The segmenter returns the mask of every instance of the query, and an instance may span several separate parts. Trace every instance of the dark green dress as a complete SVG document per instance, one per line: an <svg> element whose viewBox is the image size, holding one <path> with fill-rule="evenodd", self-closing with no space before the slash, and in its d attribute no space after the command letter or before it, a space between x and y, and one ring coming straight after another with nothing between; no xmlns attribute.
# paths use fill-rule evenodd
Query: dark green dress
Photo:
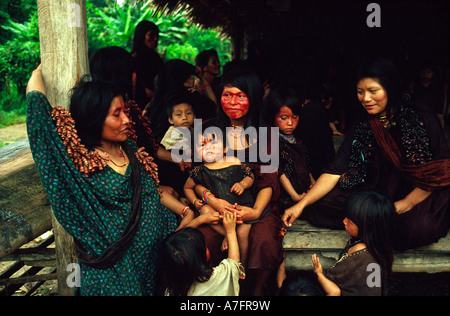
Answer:
<svg viewBox="0 0 450 316"><path fill-rule="evenodd" d="M131 167L129 166L125 175L119 174L109 167L93 173L88 177L79 172L68 154L55 128L51 115L52 108L45 95L35 90L27 94L28 105L27 126L31 150L56 218L71 236L79 241L84 251L93 256L99 256L105 249L119 238L127 225L132 203L132 190L130 181ZM169 210L160 204L160 198L155 184L150 176L141 167L142 183L142 215L140 225L130 247L123 256L113 267L101 270L92 268L80 263L81 271L81 287L76 289L79 295L153 295L155 291L155 282L157 258L159 241L176 228L176 216ZM134 151L138 148L131 140L127 141Z"/></svg>

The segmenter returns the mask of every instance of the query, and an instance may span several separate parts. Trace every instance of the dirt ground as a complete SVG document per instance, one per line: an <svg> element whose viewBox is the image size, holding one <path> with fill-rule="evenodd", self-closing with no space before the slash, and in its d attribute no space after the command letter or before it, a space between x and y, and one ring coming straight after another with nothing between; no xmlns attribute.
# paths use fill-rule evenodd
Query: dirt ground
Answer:
<svg viewBox="0 0 450 316"><path fill-rule="evenodd" d="M0 144L2 144L6 145L22 139L27 138L26 124L24 123L22 124L18 124L6 127L7 128L1 128L0 131Z"/></svg>

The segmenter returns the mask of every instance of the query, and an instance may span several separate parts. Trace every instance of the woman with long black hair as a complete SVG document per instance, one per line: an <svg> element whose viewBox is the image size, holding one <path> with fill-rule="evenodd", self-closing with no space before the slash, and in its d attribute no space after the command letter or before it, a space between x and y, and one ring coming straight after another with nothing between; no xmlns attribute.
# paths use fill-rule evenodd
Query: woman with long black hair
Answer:
<svg viewBox="0 0 450 316"><path fill-rule="evenodd" d="M260 147L264 147L264 152L271 154L270 132L262 136L260 127L266 126L262 118L263 94L263 88L258 76L252 70L245 68L235 68L224 74L221 84L221 105L218 110L218 119L208 124L220 128L227 140L227 156L232 155L253 166L255 171L255 183L256 197L253 206L232 205L209 194L205 203L215 204L214 208L236 212L239 219L245 222L252 222L252 227L248 238L249 246L246 270L248 272L249 292L244 294L262 295L265 284L271 273L278 269L283 260L281 225L279 210L277 203L280 193L280 189L275 166L272 165L273 161L266 161L261 154ZM208 226L203 226L199 228L205 236L206 242L211 253L211 259L218 263L223 255L220 250L223 237ZM198 196L204 196L205 188L198 184L195 189ZM253 128L254 133L245 133ZM274 138L278 141L278 133Z"/></svg>
<svg viewBox="0 0 450 316"><path fill-rule="evenodd" d="M155 78L163 65L163 60L156 50L159 39L159 27L154 23L147 20L142 20L136 27L133 40L133 45L131 53L136 62L137 81L136 100L137 104L143 109L146 105L153 97L155 90Z"/></svg>
<svg viewBox="0 0 450 316"><path fill-rule="evenodd" d="M342 228L342 221L345 217L344 206L346 200L357 192L368 190L374 190L389 197L394 204L399 216L394 245L398 249L409 249L432 243L447 234L450 224L450 151L443 131L435 115L413 109L401 99L400 77L395 66L389 60L377 59L362 64L357 75L357 96L367 113L348 133L334 161L327 167L311 189L300 202L286 210L283 216L284 223L289 227L300 215L315 225L334 228Z"/></svg>
<svg viewBox="0 0 450 316"><path fill-rule="evenodd" d="M195 216L192 211L165 191L159 189L157 169L152 157L143 148L139 149L128 136L131 125L125 110L123 91L110 83L99 81L95 82L81 81L72 92L70 111L61 107L52 107L47 99L40 66L33 73L27 87L28 110L27 115L27 129L32 153L55 216L64 229L74 238L81 271L81 285L75 292L81 295L154 295L156 290L156 266L159 242L178 226L174 213L182 217L181 227L185 225Z"/></svg>

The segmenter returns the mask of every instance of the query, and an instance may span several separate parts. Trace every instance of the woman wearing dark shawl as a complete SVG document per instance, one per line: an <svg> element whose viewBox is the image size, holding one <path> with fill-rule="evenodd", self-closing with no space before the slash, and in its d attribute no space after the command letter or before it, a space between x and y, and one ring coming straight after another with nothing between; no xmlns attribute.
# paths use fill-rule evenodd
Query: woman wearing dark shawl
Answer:
<svg viewBox="0 0 450 316"><path fill-rule="evenodd" d="M435 242L447 234L450 224L450 152L442 129L435 116L415 110L405 104L401 99L399 75L394 65L387 60L380 59L362 64L357 79L357 91L359 100L367 112L367 117L359 121L348 134L335 159L324 172L306 196L294 206L286 210L282 220L289 226L301 215L314 225L335 228L342 228L342 221L345 216L344 205L348 198L358 192L366 190L374 190L386 195L393 201L399 215L394 243L396 248L402 250L417 247Z"/></svg>
<svg viewBox="0 0 450 316"><path fill-rule="evenodd" d="M155 293L156 265L159 242L177 227L176 217L168 208L178 215L186 214L180 226L184 225L193 218L193 213L184 209L184 205L163 191L159 192L157 170L153 160L143 148L139 149L128 137L127 133L130 127L130 121L124 112L125 104L120 90L113 85L102 82L82 82L74 90L71 100L70 112L61 107L52 107L47 100L40 67L34 71L27 88L28 111L27 116L27 127L31 150L55 216L68 233L73 236L81 269L81 286L75 290L79 295L151 295Z"/></svg>
<svg viewBox="0 0 450 316"><path fill-rule="evenodd" d="M136 97L135 99L138 105L143 109L148 102L152 100L155 88L155 78L163 65L163 60L157 52L156 49L158 45L159 37L159 27L151 21L143 20L136 25L133 41L132 55L135 59L137 67L136 70L137 74Z"/></svg>

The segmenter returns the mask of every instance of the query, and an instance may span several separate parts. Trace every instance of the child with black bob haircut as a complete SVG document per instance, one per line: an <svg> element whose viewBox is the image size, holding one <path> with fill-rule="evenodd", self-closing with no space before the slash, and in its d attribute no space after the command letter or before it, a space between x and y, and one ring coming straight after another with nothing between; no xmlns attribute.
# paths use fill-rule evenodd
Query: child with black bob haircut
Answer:
<svg viewBox="0 0 450 316"><path fill-rule="evenodd" d="M239 248L236 233L236 213L232 212L226 212L223 216L223 225L226 231L228 242L228 258L223 260L219 265L213 268L209 264L209 251L205 243L205 239L202 233L194 227L198 227L199 225L220 221L219 217L212 213L205 214L201 215L189 223L189 227L184 228L169 235L163 242L160 253L159 272L162 287L165 291L164 295L171 296L238 296L240 288L239 285L239 274L244 272L240 262Z"/></svg>
<svg viewBox="0 0 450 316"><path fill-rule="evenodd" d="M341 253L337 262L325 275L319 259L314 253L312 260L318 279L327 295L348 296L356 295L361 296L377 296L386 294L387 282L392 271L393 257L393 251L392 238L395 225L396 213L393 203L385 196L373 191L357 193L347 201L347 216L344 220L345 229L351 237L347 245Z"/></svg>

